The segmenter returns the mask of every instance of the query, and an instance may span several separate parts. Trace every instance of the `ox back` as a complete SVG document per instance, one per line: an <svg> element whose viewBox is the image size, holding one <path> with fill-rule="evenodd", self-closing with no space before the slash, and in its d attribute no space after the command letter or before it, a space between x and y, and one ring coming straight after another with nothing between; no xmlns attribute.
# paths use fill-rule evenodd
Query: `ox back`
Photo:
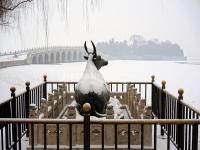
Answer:
<svg viewBox="0 0 200 150"><path fill-rule="evenodd" d="M100 94L100 95L93 92L87 93L89 94L84 94L77 90L76 92L75 90L75 98L78 103L77 104L77 108L81 115L83 115L83 112L82 107L84 103L90 103L91 107L90 115L100 117L104 117L105 109L107 105L108 101L110 97L110 95L108 91L105 93Z"/></svg>

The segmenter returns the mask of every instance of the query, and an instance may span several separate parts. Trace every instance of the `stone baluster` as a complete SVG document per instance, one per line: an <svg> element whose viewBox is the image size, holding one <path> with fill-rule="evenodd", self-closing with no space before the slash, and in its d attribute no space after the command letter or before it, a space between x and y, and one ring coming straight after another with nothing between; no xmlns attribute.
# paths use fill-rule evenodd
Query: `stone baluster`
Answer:
<svg viewBox="0 0 200 150"><path fill-rule="evenodd" d="M61 84L63 85L63 91L67 91L67 87L65 83Z"/></svg>
<svg viewBox="0 0 200 150"><path fill-rule="evenodd" d="M132 109L130 111L134 119L136 116L136 110L137 112L136 108L137 104L137 99L136 95L137 91L137 88L133 88L132 95L132 104L130 109Z"/></svg>
<svg viewBox="0 0 200 150"><path fill-rule="evenodd" d="M113 106L112 105L108 105L106 109L106 119L114 119L114 113Z"/></svg>
<svg viewBox="0 0 200 150"><path fill-rule="evenodd" d="M52 93L48 93L48 114L49 114L48 118L53 118L53 114L54 112L53 113L54 107L53 109L54 104L53 99L53 94Z"/></svg>
<svg viewBox="0 0 200 150"><path fill-rule="evenodd" d="M59 90L55 89L53 91L53 118L56 118L58 115L58 99L59 99L58 95L58 91Z"/></svg>
<svg viewBox="0 0 200 150"><path fill-rule="evenodd" d="M76 113L75 106L71 105L67 106L67 113L66 117L69 119L75 119L76 117Z"/></svg>
<svg viewBox="0 0 200 150"><path fill-rule="evenodd" d="M63 108L63 85L58 85L58 111L61 112Z"/></svg>
<svg viewBox="0 0 200 150"><path fill-rule="evenodd" d="M142 113L143 115L143 110L145 106L145 99L141 99L138 104L137 109L137 113L138 113L137 117L140 118L141 118Z"/></svg>
<svg viewBox="0 0 200 150"><path fill-rule="evenodd" d="M58 100L58 91L59 90L55 89L53 91L53 98L54 100Z"/></svg>
<svg viewBox="0 0 200 150"><path fill-rule="evenodd" d="M42 98L41 101L40 114L40 115L43 114L42 118L48 118L48 103L45 98Z"/></svg>
<svg viewBox="0 0 200 150"><path fill-rule="evenodd" d="M143 111L143 118L146 119L152 119L152 107L150 106L145 106L144 110Z"/></svg>
<svg viewBox="0 0 200 150"><path fill-rule="evenodd" d="M36 104L30 104L29 107L29 118L38 118L38 112ZM36 145L37 144L38 134L37 135L38 131L38 126L39 125L35 124L33 126L34 130L33 128L34 134L34 145ZM30 124L29 127L29 132L28 130L29 134L29 145L33 144L32 143L32 135L31 137L32 133L31 134L32 129L31 131L32 126Z"/></svg>
<svg viewBox="0 0 200 150"><path fill-rule="evenodd" d="M59 96L63 96L63 93L64 89L63 85L58 85L58 94Z"/></svg>
<svg viewBox="0 0 200 150"><path fill-rule="evenodd" d="M63 107L65 107L66 103L65 96L67 92L67 86L64 82L62 85L63 85Z"/></svg>
<svg viewBox="0 0 200 150"><path fill-rule="evenodd" d="M63 108L67 103L67 88L66 84L63 83Z"/></svg>
<svg viewBox="0 0 200 150"><path fill-rule="evenodd" d="M133 86L132 85L130 86L128 92L129 90L128 95L128 103L127 104L130 108L131 110L132 106L133 94L132 96L133 92Z"/></svg>
<svg viewBox="0 0 200 150"><path fill-rule="evenodd" d="M138 104L141 98L141 93L136 93L135 96L135 109L133 110L134 112L133 111L133 116L135 119L138 118Z"/></svg>
<svg viewBox="0 0 200 150"><path fill-rule="evenodd" d="M145 125L144 127L144 131L145 135L144 138L144 142L146 146L151 146L152 144L152 125ZM152 107L150 106L145 106L145 108L143 110L143 116L142 114L143 119L152 119Z"/></svg>
<svg viewBox="0 0 200 150"><path fill-rule="evenodd" d="M128 105L129 101L130 90L131 84L127 84L127 99L125 100L125 104Z"/></svg>
<svg viewBox="0 0 200 150"><path fill-rule="evenodd" d="M38 118L38 112L36 104L30 104L29 107L29 118Z"/></svg>

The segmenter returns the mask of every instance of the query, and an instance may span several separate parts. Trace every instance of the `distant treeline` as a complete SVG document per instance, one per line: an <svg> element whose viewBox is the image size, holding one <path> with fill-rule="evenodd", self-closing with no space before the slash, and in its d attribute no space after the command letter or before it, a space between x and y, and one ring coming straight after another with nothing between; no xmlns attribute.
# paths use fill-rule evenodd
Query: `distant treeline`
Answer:
<svg viewBox="0 0 200 150"><path fill-rule="evenodd" d="M121 41L123 42L116 41L112 39L106 42L101 42L97 43L97 48L103 52L109 55L113 58L126 59L158 59L169 60L182 59L186 59L186 57L184 57L184 53L183 51L178 44L171 43L170 41L160 41L156 39L152 40L144 40L143 36L138 35L134 35L127 41L127 40Z"/></svg>

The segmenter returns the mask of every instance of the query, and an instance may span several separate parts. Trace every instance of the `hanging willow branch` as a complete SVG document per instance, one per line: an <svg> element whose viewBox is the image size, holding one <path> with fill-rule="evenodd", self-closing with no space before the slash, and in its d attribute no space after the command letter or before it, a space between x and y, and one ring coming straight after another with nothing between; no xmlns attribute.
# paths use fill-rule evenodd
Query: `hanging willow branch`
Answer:
<svg viewBox="0 0 200 150"><path fill-rule="evenodd" d="M0 4L0 9L6 11L12 11L24 3L33 1L31 0L26 0L22 1L12 7L8 7L8 8L1 5Z"/></svg>

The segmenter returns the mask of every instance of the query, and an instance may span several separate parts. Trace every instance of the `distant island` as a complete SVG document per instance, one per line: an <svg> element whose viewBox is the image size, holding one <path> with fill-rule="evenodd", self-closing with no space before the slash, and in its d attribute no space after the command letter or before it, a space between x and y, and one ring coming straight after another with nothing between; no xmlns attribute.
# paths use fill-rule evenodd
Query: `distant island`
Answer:
<svg viewBox="0 0 200 150"><path fill-rule="evenodd" d="M129 40L125 40L121 42L117 41L113 38L110 40L105 42L101 42L97 43L97 48L106 54L112 56L111 59L126 59L145 60L186 60L186 58L183 51L178 44L170 42L171 41L159 41L158 39L148 40L144 40L143 36L137 35L132 35Z"/></svg>

